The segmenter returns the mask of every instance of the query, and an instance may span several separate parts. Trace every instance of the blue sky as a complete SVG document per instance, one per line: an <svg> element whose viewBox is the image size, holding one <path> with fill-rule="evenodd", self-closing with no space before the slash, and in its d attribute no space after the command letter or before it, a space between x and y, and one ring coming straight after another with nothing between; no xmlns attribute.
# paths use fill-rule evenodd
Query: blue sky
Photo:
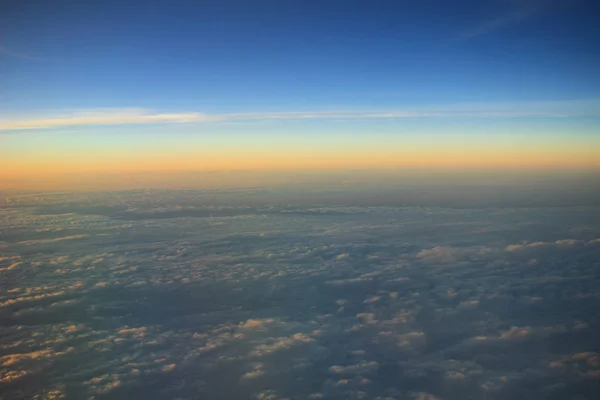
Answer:
<svg viewBox="0 0 600 400"><path fill-rule="evenodd" d="M336 168L451 165L572 166L598 167L600 158L600 33L595 5L586 1L559 2L554 0L422 1L278 1L171 2L159 1L48 2L10 2L0 15L0 178L20 179L23 174L40 176L48 171L129 171L167 165L172 170L247 168Z"/></svg>
<svg viewBox="0 0 600 400"><path fill-rule="evenodd" d="M377 1L372 2L228 1L176 2L141 1L88 3L59 1L47 4L15 2L3 13L0 61L3 71L0 107L12 113L57 109L112 107L140 107L164 110L197 110L213 113L249 111L287 111L383 108L452 103L592 99L600 92L599 56L600 31L591 5L584 2L524 1L498 1L468 2L423 1L419 2Z"/></svg>

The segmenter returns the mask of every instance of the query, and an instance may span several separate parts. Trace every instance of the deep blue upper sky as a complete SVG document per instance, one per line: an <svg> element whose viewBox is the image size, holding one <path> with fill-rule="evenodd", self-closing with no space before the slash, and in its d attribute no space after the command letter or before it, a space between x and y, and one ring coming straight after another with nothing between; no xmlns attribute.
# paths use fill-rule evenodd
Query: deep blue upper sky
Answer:
<svg viewBox="0 0 600 400"><path fill-rule="evenodd" d="M595 5L587 1L511 0L465 1L236 1L223 0L190 2L136 1L81 2L77 1L11 1L0 13L0 108L11 113L45 109L113 107L142 107L179 110L184 109L219 112L357 108L435 104L470 101L522 101L592 99L600 94L600 28Z"/></svg>

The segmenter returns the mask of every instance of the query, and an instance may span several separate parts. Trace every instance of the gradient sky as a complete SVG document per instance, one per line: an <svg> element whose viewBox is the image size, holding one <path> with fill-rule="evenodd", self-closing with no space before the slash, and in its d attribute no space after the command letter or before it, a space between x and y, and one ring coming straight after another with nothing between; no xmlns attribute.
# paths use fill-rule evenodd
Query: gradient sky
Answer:
<svg viewBox="0 0 600 400"><path fill-rule="evenodd" d="M597 22L598 8L590 1L516 0L460 1L220 1L3 2L0 14L0 181L5 185L74 173L255 169L321 169L393 167L600 167L600 27Z"/></svg>

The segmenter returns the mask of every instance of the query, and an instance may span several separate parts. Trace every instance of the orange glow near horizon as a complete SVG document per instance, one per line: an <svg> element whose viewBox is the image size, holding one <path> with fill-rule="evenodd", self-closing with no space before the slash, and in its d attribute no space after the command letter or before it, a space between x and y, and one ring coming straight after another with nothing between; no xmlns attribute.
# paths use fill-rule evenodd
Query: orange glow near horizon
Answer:
<svg viewBox="0 0 600 400"><path fill-rule="evenodd" d="M15 188L62 187L68 187L71 180L85 176L91 178L100 174L131 174L149 172L157 174L170 174L197 171L295 171L302 170L313 171L390 168L473 168L600 168L600 157L595 149L579 149L525 148L517 149L505 148L495 149L476 147L468 148L438 149L411 148L386 150L378 149L342 149L335 151L324 149L281 149L277 151L245 151L238 149L227 151L200 152L191 150L161 154L154 152L110 153L106 152L93 155L87 153L43 154L31 152L20 157L13 156L0 160L0 184L6 189Z"/></svg>

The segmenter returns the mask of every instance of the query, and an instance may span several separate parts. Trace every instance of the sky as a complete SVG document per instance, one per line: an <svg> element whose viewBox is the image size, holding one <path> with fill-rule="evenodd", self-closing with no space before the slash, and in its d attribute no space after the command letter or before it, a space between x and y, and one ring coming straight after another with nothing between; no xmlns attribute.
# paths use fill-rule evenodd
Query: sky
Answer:
<svg viewBox="0 0 600 400"><path fill-rule="evenodd" d="M261 171L438 168L598 169L600 165L600 28L595 17L597 8L591 1L517 0L460 1L223 1L192 2L132 1L74 2L3 1L0 16L0 183L5 187L67 186L74 176L89 180L100 174L161 173L245 170Z"/></svg>

